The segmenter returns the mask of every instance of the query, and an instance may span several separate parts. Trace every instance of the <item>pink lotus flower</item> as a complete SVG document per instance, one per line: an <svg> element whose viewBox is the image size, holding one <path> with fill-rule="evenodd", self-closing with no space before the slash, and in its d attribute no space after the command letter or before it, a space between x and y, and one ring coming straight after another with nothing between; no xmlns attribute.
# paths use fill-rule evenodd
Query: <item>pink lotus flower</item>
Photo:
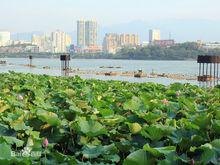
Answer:
<svg viewBox="0 0 220 165"><path fill-rule="evenodd" d="M180 95L180 91L177 91L176 94L177 97L181 96Z"/></svg>
<svg viewBox="0 0 220 165"><path fill-rule="evenodd" d="M163 99L162 102L164 104L168 104L169 102L167 99Z"/></svg>
<svg viewBox="0 0 220 165"><path fill-rule="evenodd" d="M47 147L49 143L47 138L45 138L43 142L43 147Z"/></svg>
<svg viewBox="0 0 220 165"><path fill-rule="evenodd" d="M23 101L23 99L24 99L22 95L18 95L17 97L19 101Z"/></svg>

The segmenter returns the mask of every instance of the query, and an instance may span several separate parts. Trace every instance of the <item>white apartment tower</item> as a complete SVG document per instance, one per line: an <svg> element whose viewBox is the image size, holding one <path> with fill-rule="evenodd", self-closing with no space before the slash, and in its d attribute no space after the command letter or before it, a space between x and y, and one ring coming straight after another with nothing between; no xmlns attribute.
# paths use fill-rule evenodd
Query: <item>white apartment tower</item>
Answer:
<svg viewBox="0 0 220 165"><path fill-rule="evenodd" d="M85 42L87 47L96 46L97 44L97 22L95 21L86 21L85 26Z"/></svg>
<svg viewBox="0 0 220 165"><path fill-rule="evenodd" d="M150 30L149 31L149 42L152 43L156 40L160 40L161 39L160 30L152 29Z"/></svg>
<svg viewBox="0 0 220 165"><path fill-rule="evenodd" d="M68 47L71 43L71 40L70 36L69 36L64 32L57 30L56 32L52 32L51 39L52 39L53 51L53 52L58 53L63 53L67 52L67 45Z"/></svg>
<svg viewBox="0 0 220 165"><path fill-rule="evenodd" d="M10 32L6 31L0 31L0 46L5 46L10 44Z"/></svg>
<svg viewBox="0 0 220 165"><path fill-rule="evenodd" d="M85 21L84 20L81 20L77 21L77 46L80 48L84 48L85 46Z"/></svg>
<svg viewBox="0 0 220 165"><path fill-rule="evenodd" d="M37 45L39 48L39 52L52 52L53 48L52 50L53 47L52 46L52 41L50 36L44 35L40 36L34 35L32 37L32 44Z"/></svg>
<svg viewBox="0 0 220 165"><path fill-rule="evenodd" d="M97 46L97 22L95 21L88 21L80 20L78 21L77 22L77 45L79 48L83 48Z"/></svg>

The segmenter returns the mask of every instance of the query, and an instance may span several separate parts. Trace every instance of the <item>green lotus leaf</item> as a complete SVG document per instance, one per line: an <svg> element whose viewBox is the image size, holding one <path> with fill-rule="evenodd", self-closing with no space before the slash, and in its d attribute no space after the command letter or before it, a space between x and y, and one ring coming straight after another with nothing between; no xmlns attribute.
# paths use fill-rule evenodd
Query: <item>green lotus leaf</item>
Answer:
<svg viewBox="0 0 220 165"><path fill-rule="evenodd" d="M77 164L77 162L75 158L75 157L67 155L65 155L61 153L56 151L57 152L53 152L52 155L53 159L54 158L56 164L61 164L65 162L67 164L74 164L72 165Z"/></svg>
<svg viewBox="0 0 220 165"><path fill-rule="evenodd" d="M107 130L106 129L103 125L96 121L89 119L91 120L86 120L86 118L79 118L78 121L78 126L80 131L90 137L93 137L98 136L103 134L107 134Z"/></svg>
<svg viewBox="0 0 220 165"><path fill-rule="evenodd" d="M66 89L64 92L67 96L71 98L75 96L76 95L76 91L75 91L72 89Z"/></svg>
<svg viewBox="0 0 220 165"><path fill-rule="evenodd" d="M147 145L144 145L143 149L148 152L157 157L159 157L163 155L167 155L176 151L176 147L174 146L161 147L157 148L153 148L148 145L150 144L145 144Z"/></svg>
<svg viewBox="0 0 220 165"><path fill-rule="evenodd" d="M29 129L29 126L25 126L27 125L24 123L25 122L21 120L23 119L19 119L14 121L13 121L9 124L11 124L11 128L12 128L16 131L22 130L26 130Z"/></svg>
<svg viewBox="0 0 220 165"><path fill-rule="evenodd" d="M11 153L11 149L10 145L9 145L5 143L1 143L0 146L0 161L3 160L10 160L12 158Z"/></svg>
<svg viewBox="0 0 220 165"><path fill-rule="evenodd" d="M166 136L170 135L175 129L175 128L169 126L157 125L153 125L151 126L145 126L143 130L142 128L141 134L145 137L149 138L153 141L157 141Z"/></svg>
<svg viewBox="0 0 220 165"><path fill-rule="evenodd" d="M210 163L217 164L219 163L219 158L218 160L220 153L220 139L217 139L209 143L205 143L207 144L202 145L195 150L196 151L202 151L201 155L200 156L200 162L206 164Z"/></svg>
<svg viewBox="0 0 220 165"><path fill-rule="evenodd" d="M152 83L133 83L117 81L104 81L92 79L82 79L78 76L74 77L63 77L17 73L13 72L7 73L0 73L0 164L6 165L15 164L21 165L40 164L59 164L106 165L110 164L141 165L155 164L164 165L201 164L220 164L219 160L220 154L220 142L219 137L220 133L220 90L218 87L212 88L201 88L195 85L176 83L168 86ZM15 151L20 152L24 147L28 147L33 151L39 151L41 155L34 157L11 157L11 151ZM47 138L48 142L48 146L42 145L43 141ZM164 104L161 100L169 100L169 104Z"/></svg>
<svg viewBox="0 0 220 165"><path fill-rule="evenodd" d="M220 120L214 120L212 126L213 130L216 134L220 135Z"/></svg>
<svg viewBox="0 0 220 165"><path fill-rule="evenodd" d="M102 116L106 118L111 117L114 115L114 111L109 109L103 109L105 110L101 110L99 111Z"/></svg>
<svg viewBox="0 0 220 165"><path fill-rule="evenodd" d="M15 144L16 144L16 147L22 147L24 143L24 141L20 140L15 137L9 136L0 136L0 138L4 139L7 143L8 144L12 145Z"/></svg>
<svg viewBox="0 0 220 165"><path fill-rule="evenodd" d="M8 125L2 124L0 122L0 136L10 136L14 134L16 132L14 130L10 129Z"/></svg>
<svg viewBox="0 0 220 165"><path fill-rule="evenodd" d="M118 158L117 155L118 151L114 144L107 146L85 146L82 152L84 158L88 159L92 159L100 157L104 157L105 159L113 162L112 158L116 159ZM116 161L115 159L114 162Z"/></svg>
<svg viewBox="0 0 220 165"><path fill-rule="evenodd" d="M2 113L10 108L10 106L8 105L3 105L5 106L1 106L0 109L0 113Z"/></svg>
<svg viewBox="0 0 220 165"><path fill-rule="evenodd" d="M154 164L154 159L151 159L153 158L149 155L148 155L146 151L141 149L141 150L136 151L132 153L124 160L123 165L150 165Z"/></svg>
<svg viewBox="0 0 220 165"><path fill-rule="evenodd" d="M218 160L218 156L217 154L214 150L213 146L210 144L207 144L203 145L199 148L197 149L202 150L202 153L200 157L201 163L207 164L211 162L215 164L216 164L218 163L217 158Z"/></svg>
<svg viewBox="0 0 220 165"><path fill-rule="evenodd" d="M145 121L146 119L146 122L150 123L154 123L158 121L164 117L165 116L161 113L163 112L161 112L158 114L150 112L149 112L144 115L138 117L140 117L144 119Z"/></svg>
<svg viewBox="0 0 220 165"><path fill-rule="evenodd" d="M215 118L215 119L220 120L220 111L218 110L213 111L215 112L215 116L214 114ZM220 106L219 105L219 107L220 107Z"/></svg>
<svg viewBox="0 0 220 165"><path fill-rule="evenodd" d="M138 134L141 130L142 128L140 124L138 123L128 123L129 128L131 133L134 134Z"/></svg>
<svg viewBox="0 0 220 165"><path fill-rule="evenodd" d="M137 97L133 96L132 99L124 103L123 108L126 110L137 111L141 111L141 109L143 105L142 101Z"/></svg>
<svg viewBox="0 0 220 165"><path fill-rule="evenodd" d="M220 139L216 139L214 140L210 143L214 148L214 150L218 152L220 155Z"/></svg>
<svg viewBox="0 0 220 165"><path fill-rule="evenodd" d="M213 117L211 114L205 114L203 115L195 116L195 118L193 122L193 123L197 125L202 129L205 130L203 129L207 129L211 127L211 121Z"/></svg>
<svg viewBox="0 0 220 165"><path fill-rule="evenodd" d="M158 165L185 165L189 164L190 161L190 164L192 160L189 159L186 155L187 154L184 154L180 155L180 156L175 153L171 153L167 155L166 155L164 160L160 160L158 161Z"/></svg>
<svg viewBox="0 0 220 165"><path fill-rule="evenodd" d="M51 125L52 126L58 126L62 123L61 122L59 118L58 115L52 112L47 111L43 110L37 110L37 111L36 113L38 118L44 122L45 122Z"/></svg>

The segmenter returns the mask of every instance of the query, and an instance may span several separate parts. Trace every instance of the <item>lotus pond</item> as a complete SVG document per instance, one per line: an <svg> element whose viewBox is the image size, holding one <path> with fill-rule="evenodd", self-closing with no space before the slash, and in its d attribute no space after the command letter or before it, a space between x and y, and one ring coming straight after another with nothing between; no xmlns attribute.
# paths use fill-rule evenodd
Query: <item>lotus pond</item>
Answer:
<svg viewBox="0 0 220 165"><path fill-rule="evenodd" d="M151 83L133 83L116 81L84 80L78 77L55 77L43 75L24 74L11 72L9 73L0 74L0 164L23 164L62 164L103 165L107 164L140 165L152 165L157 164L161 165L196 164L220 164L220 87L210 88L203 89L193 85L176 83L169 86Z"/></svg>

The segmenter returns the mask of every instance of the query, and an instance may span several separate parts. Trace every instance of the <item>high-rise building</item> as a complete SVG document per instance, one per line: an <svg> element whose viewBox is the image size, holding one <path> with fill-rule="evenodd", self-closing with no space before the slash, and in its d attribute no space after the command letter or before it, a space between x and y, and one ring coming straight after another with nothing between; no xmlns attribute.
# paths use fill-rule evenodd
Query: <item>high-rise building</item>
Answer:
<svg viewBox="0 0 220 165"><path fill-rule="evenodd" d="M51 36L53 49L53 52L58 53L62 53L67 52L67 48L71 43L71 39L70 39L71 37L69 36L64 32L57 30L56 32L52 32Z"/></svg>
<svg viewBox="0 0 220 165"><path fill-rule="evenodd" d="M89 47L93 47L97 46L97 22L95 21L88 21L80 20L78 21L77 22L77 45L78 47L83 49L87 47L87 48Z"/></svg>
<svg viewBox="0 0 220 165"><path fill-rule="evenodd" d="M104 39L103 42L103 51L107 53L111 53L114 54L119 50L124 47L130 47L134 48L140 45L139 36L135 34L122 34L108 33L110 34L106 34Z"/></svg>
<svg viewBox="0 0 220 165"><path fill-rule="evenodd" d="M156 40L160 40L161 38L160 34L160 30L151 29L150 31L149 29L149 42L151 43L155 41Z"/></svg>
<svg viewBox="0 0 220 165"><path fill-rule="evenodd" d="M139 45L140 44L139 37L138 35L134 34L121 34L120 37L120 45L123 47L135 47Z"/></svg>
<svg viewBox="0 0 220 165"><path fill-rule="evenodd" d="M85 42L87 47L96 46L97 46L97 22L95 21L86 21L85 26Z"/></svg>
<svg viewBox="0 0 220 165"><path fill-rule="evenodd" d="M10 44L10 36L11 36L10 32L4 31L0 31L0 46L5 46Z"/></svg>
<svg viewBox="0 0 220 165"><path fill-rule="evenodd" d="M112 33L108 33L110 34L106 34L103 41L103 51L106 53L116 54L116 53L120 46L120 36L118 34Z"/></svg>
<svg viewBox="0 0 220 165"><path fill-rule="evenodd" d="M39 48L39 52L52 52L53 48L52 50L53 47L52 46L52 41L50 36L44 35L40 36L36 35L33 35L32 38L32 43L33 45L37 45Z"/></svg>
<svg viewBox="0 0 220 165"><path fill-rule="evenodd" d="M85 46L85 21L84 20L81 20L77 21L77 46L80 48L84 48Z"/></svg>

